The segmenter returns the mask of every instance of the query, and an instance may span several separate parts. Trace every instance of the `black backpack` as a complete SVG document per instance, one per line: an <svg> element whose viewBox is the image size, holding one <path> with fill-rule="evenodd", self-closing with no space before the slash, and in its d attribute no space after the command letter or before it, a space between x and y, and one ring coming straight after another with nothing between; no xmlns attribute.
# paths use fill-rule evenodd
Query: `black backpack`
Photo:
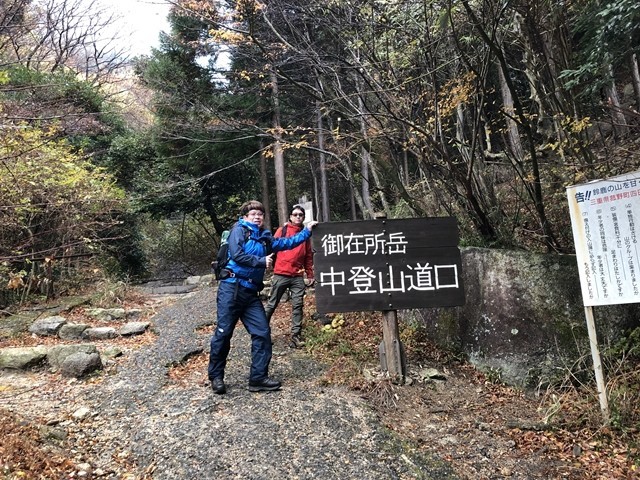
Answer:
<svg viewBox="0 0 640 480"><path fill-rule="evenodd" d="M226 278L229 276L223 273L230 259L228 239L230 234L230 230L224 230L221 236L221 242L215 259L212 263L211 266L216 280L220 280ZM250 236L251 231L244 227L242 227L245 232L245 242Z"/></svg>

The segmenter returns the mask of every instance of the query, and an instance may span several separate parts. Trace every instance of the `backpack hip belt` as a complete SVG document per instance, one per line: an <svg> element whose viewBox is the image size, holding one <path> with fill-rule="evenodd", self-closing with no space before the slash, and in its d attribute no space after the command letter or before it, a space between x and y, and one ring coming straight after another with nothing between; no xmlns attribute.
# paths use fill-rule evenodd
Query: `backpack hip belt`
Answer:
<svg viewBox="0 0 640 480"><path fill-rule="evenodd" d="M248 282L254 284L254 282L251 278L237 274L231 270L227 269L223 269L221 272L220 277L221 280L229 278L236 278L247 281Z"/></svg>

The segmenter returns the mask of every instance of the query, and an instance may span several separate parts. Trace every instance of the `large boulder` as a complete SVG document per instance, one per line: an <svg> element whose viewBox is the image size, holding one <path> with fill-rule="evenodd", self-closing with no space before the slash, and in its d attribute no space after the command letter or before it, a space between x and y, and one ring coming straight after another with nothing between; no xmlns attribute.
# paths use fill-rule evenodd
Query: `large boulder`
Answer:
<svg viewBox="0 0 640 480"><path fill-rule="evenodd" d="M119 335L124 336L132 336L137 335L144 334L148 328L150 324L149 322L129 322L124 325L118 330Z"/></svg>
<svg viewBox="0 0 640 480"><path fill-rule="evenodd" d="M576 260L574 255L549 255L524 252L473 248L466 248L461 251L466 304L461 307L427 309L403 312L400 317L408 321L423 321L431 338L441 345L467 355L472 363L510 384L527 388L556 379L559 373L566 375L566 365L571 365L590 350ZM640 309L638 305L618 305L595 308L600 345L613 343L622 338L628 330L640 325Z"/></svg>
<svg viewBox="0 0 640 480"><path fill-rule="evenodd" d="M56 336L63 325L65 325L67 322L66 318L58 315L50 316L38 319L33 322L29 328L29 332L42 336Z"/></svg>
<svg viewBox="0 0 640 480"><path fill-rule="evenodd" d="M21 312L2 319L0 322L0 338L10 337L14 337L26 332L36 319L42 315L42 311L30 311L28 312ZM46 307L46 315L50 317L59 315L62 313L70 311L76 307L84 304L89 301L89 297L83 296L73 296L69 297L62 297L57 299L57 304Z"/></svg>
<svg viewBox="0 0 640 480"><path fill-rule="evenodd" d="M49 348L47 355L47 361L52 368L59 369L67 357L79 353L83 353L89 355L98 352L96 346L92 344L76 344L72 345L57 345Z"/></svg>
<svg viewBox="0 0 640 480"><path fill-rule="evenodd" d="M28 331L29 328L38 317L41 314L37 312L22 312L0 320L0 338L9 338L18 336Z"/></svg>
<svg viewBox="0 0 640 480"><path fill-rule="evenodd" d="M94 318L99 321L106 322L110 322L114 320L120 320L126 318L126 312L124 308L93 308L86 310L86 314Z"/></svg>
<svg viewBox="0 0 640 480"><path fill-rule="evenodd" d="M83 338L91 340L100 340L109 339L117 337L117 333L114 327L92 327L87 329L83 331L82 336Z"/></svg>
<svg viewBox="0 0 640 480"><path fill-rule="evenodd" d="M59 338L66 340L77 340L82 338L83 333L89 326L85 324L67 323L61 327L58 333Z"/></svg>
<svg viewBox="0 0 640 480"><path fill-rule="evenodd" d="M65 358L60 367L61 374L66 377L70 377L81 378L102 368L102 362L98 353L90 353L78 352L72 354Z"/></svg>
<svg viewBox="0 0 640 480"><path fill-rule="evenodd" d="M47 347L41 346L36 346L34 347L9 347L0 349L0 369L19 369L24 370L38 365L44 362L47 352Z"/></svg>

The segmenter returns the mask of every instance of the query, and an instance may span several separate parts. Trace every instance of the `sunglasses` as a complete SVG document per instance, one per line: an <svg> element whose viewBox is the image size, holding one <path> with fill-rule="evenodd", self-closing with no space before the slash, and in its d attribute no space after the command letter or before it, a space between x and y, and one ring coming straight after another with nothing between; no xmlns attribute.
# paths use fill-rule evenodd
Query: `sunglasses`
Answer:
<svg viewBox="0 0 640 480"><path fill-rule="evenodd" d="M302 217L306 216L305 215L304 213L292 213L291 216Z"/></svg>

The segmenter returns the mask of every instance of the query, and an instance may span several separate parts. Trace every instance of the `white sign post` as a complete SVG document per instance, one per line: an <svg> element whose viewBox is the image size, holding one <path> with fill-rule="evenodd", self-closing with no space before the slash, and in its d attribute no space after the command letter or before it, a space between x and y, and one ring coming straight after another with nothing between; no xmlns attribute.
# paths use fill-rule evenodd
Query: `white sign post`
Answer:
<svg viewBox="0 0 640 480"><path fill-rule="evenodd" d="M315 220L315 215L313 209L313 205L312 201L307 200L307 196L303 196L299 198L298 204L302 206L305 210L305 218L303 222L305 226L310 222Z"/></svg>
<svg viewBox="0 0 640 480"><path fill-rule="evenodd" d="M594 321L593 306L611 305L640 302L640 254L638 246L638 232L640 216L640 171L603 180L599 180L566 188L567 192L583 300L601 409L606 422L609 420L609 410Z"/></svg>

